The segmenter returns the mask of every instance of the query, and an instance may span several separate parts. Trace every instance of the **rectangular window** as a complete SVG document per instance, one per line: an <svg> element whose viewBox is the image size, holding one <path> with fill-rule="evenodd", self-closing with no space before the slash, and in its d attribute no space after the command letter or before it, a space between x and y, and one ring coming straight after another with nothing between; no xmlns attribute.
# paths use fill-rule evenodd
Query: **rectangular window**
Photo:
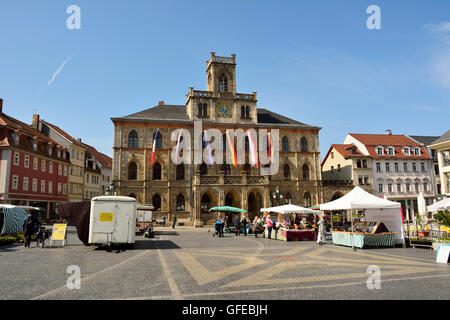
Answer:
<svg viewBox="0 0 450 320"><path fill-rule="evenodd" d="M15 166L19 166L20 164L20 154L18 152L14 152L14 164Z"/></svg>
<svg viewBox="0 0 450 320"><path fill-rule="evenodd" d="M406 192L410 192L411 191L410 184L411 183L406 183Z"/></svg>
<svg viewBox="0 0 450 320"><path fill-rule="evenodd" d="M403 163L403 169L404 167L403 171L405 172L408 172L408 165L405 161L405 163Z"/></svg>
<svg viewBox="0 0 450 320"><path fill-rule="evenodd" d="M428 190L428 188L427 183L423 183L423 188L426 193Z"/></svg>
<svg viewBox="0 0 450 320"><path fill-rule="evenodd" d="M24 177L23 180L23 191L28 191L29 187L29 179L28 177Z"/></svg>
<svg viewBox="0 0 450 320"><path fill-rule="evenodd" d="M38 189L37 183L38 185L38 180L35 178L33 178L32 183L32 190L33 192L37 192L37 187Z"/></svg>
<svg viewBox="0 0 450 320"><path fill-rule="evenodd" d="M53 174L53 162L51 161L49 161L49 173L52 174Z"/></svg>
<svg viewBox="0 0 450 320"><path fill-rule="evenodd" d="M61 183L58 183L57 188L57 193L58 195L61 194Z"/></svg>
<svg viewBox="0 0 450 320"><path fill-rule="evenodd" d="M385 166L386 172L390 172L390 164L389 163L385 163Z"/></svg>
<svg viewBox="0 0 450 320"><path fill-rule="evenodd" d="M66 165L65 167L64 165L63 173L64 171L64 176L67 177L68 170Z"/></svg>
<svg viewBox="0 0 450 320"><path fill-rule="evenodd" d="M41 193L45 193L45 190L46 184L45 180L41 180Z"/></svg>
<svg viewBox="0 0 450 320"><path fill-rule="evenodd" d="M61 164L58 164L58 175L61 176L62 174L62 168Z"/></svg>
<svg viewBox="0 0 450 320"><path fill-rule="evenodd" d="M19 181L19 177L17 175L13 175L12 180L12 190L17 190L18 188Z"/></svg>
<svg viewBox="0 0 450 320"><path fill-rule="evenodd" d="M376 168L377 172L381 172L381 164L380 163L376 163Z"/></svg>
<svg viewBox="0 0 450 320"><path fill-rule="evenodd" d="M367 168L367 160L363 160L363 168Z"/></svg>
<svg viewBox="0 0 450 320"><path fill-rule="evenodd" d="M48 193L51 194L53 193L53 183L54 182L50 181L48 183Z"/></svg>
<svg viewBox="0 0 450 320"><path fill-rule="evenodd" d="M394 164L395 170L395 172L400 172L399 168L399 164L397 163Z"/></svg>
<svg viewBox="0 0 450 320"><path fill-rule="evenodd" d="M415 183L415 192L418 193L419 191L419 183Z"/></svg>
<svg viewBox="0 0 450 320"><path fill-rule="evenodd" d="M412 163L412 168L413 172L416 172L417 170L416 163Z"/></svg>
<svg viewBox="0 0 450 320"><path fill-rule="evenodd" d="M361 162L361 160L357 160L357 168L361 168L362 167Z"/></svg>
<svg viewBox="0 0 450 320"><path fill-rule="evenodd" d="M44 172L46 171L46 162L47 161L43 160L41 162L41 171Z"/></svg>
<svg viewBox="0 0 450 320"><path fill-rule="evenodd" d="M363 183L363 177L362 176L358 176L358 182L361 186Z"/></svg>
<svg viewBox="0 0 450 320"><path fill-rule="evenodd" d="M369 184L369 176L364 176L364 182L365 184Z"/></svg>
<svg viewBox="0 0 450 320"><path fill-rule="evenodd" d="M383 154L383 148L379 147L381 148L377 148L377 154L380 156L384 155Z"/></svg>
<svg viewBox="0 0 450 320"><path fill-rule="evenodd" d="M38 169L38 158L34 157L33 158L33 170L37 171Z"/></svg>
<svg viewBox="0 0 450 320"><path fill-rule="evenodd" d="M389 148L388 150L388 154L391 156L395 155L394 154L394 149L393 148Z"/></svg>
<svg viewBox="0 0 450 320"><path fill-rule="evenodd" d="M378 190L379 192L383 192L383 185L381 184L378 185Z"/></svg>
<svg viewBox="0 0 450 320"><path fill-rule="evenodd" d="M401 185L399 182L397 185L397 192L400 193L401 193L402 189L401 191Z"/></svg>
<svg viewBox="0 0 450 320"><path fill-rule="evenodd" d="M63 184L63 194L66 195L67 193L67 184Z"/></svg>
<svg viewBox="0 0 450 320"><path fill-rule="evenodd" d="M30 160L29 162L30 158L28 155L25 155L24 158L24 166L25 168L29 168Z"/></svg>
<svg viewBox="0 0 450 320"><path fill-rule="evenodd" d="M421 165L421 171L424 172L426 171L425 165L426 164L422 162Z"/></svg>
<svg viewBox="0 0 450 320"><path fill-rule="evenodd" d="M392 191L392 184L388 184L388 192L391 193Z"/></svg>

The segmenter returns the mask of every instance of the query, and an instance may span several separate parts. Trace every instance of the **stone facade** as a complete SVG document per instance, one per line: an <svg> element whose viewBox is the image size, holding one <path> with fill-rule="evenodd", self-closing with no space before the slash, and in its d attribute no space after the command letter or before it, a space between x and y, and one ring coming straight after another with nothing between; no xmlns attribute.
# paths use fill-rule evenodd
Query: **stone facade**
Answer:
<svg viewBox="0 0 450 320"><path fill-rule="evenodd" d="M219 57L212 53L207 65L207 91L197 91L191 88L186 96L186 105L167 105L162 102L157 106L125 117L113 118L114 130L113 179L117 195L135 196L140 204L154 204L156 216L171 216L176 215L179 221L198 226L213 222L216 216L206 212L210 207L228 205L245 209L249 212L248 218L252 219L259 212L260 208L278 204L278 200L274 199L272 194L278 186L282 197L280 204L289 202L304 206L317 205L322 201L319 140L318 135L320 128L304 124L264 109L257 108L257 93L247 94L236 93L236 82L235 57ZM211 165L185 164L184 171L171 160L171 154L176 145L176 140L171 140L173 132L178 129L183 129L189 132L191 138L190 145L194 147L195 136L194 121L202 121L202 130L217 129L224 135L227 129L257 130L279 130L279 169L276 175L263 175L260 167L241 165L225 167L220 164ZM155 165L152 164L152 147L157 129L160 135L156 142ZM249 152L245 151L245 163L249 163ZM194 151L190 159L194 163ZM232 139L235 145L240 141Z"/></svg>

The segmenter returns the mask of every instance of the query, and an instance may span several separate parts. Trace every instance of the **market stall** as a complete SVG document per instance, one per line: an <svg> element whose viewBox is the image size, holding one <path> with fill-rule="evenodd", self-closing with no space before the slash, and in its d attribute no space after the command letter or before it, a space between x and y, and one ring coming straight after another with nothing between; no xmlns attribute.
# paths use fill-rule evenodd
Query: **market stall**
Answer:
<svg viewBox="0 0 450 320"><path fill-rule="evenodd" d="M225 222L224 230L226 233L235 232L234 228L233 221L237 214L239 218L239 221L242 215L247 213L247 211L242 209L229 206L222 206L220 207L214 207L209 210L209 212L216 212L217 214L217 218L219 217L220 213L223 213ZM249 230L251 226L250 221L247 225L247 235L249 232ZM243 226L241 226L241 230L239 231L243 232Z"/></svg>
<svg viewBox="0 0 450 320"><path fill-rule="evenodd" d="M27 206L19 206L3 204L0 207L0 234L4 235L5 234L10 234L24 231L23 230L23 224L26 219L28 211L37 211L37 212L41 209L39 208Z"/></svg>
<svg viewBox="0 0 450 320"><path fill-rule="evenodd" d="M392 247L396 244L404 244L404 236L402 230L401 204L396 202L386 200L375 196L365 191L359 187L355 187L350 193L334 201L320 205L321 211L340 211L345 210L350 212L350 227L341 231L332 230L333 244L362 248L375 246L376 247Z"/></svg>
<svg viewBox="0 0 450 320"><path fill-rule="evenodd" d="M314 241L316 238L316 234L313 227L313 224L309 224L303 218L310 215L317 215L319 212L313 210L290 204L281 206L261 209L261 212L273 215L275 214L277 218L276 221L279 229L274 229L272 232L273 239L284 241ZM268 231L267 228L264 232L266 237L268 236Z"/></svg>

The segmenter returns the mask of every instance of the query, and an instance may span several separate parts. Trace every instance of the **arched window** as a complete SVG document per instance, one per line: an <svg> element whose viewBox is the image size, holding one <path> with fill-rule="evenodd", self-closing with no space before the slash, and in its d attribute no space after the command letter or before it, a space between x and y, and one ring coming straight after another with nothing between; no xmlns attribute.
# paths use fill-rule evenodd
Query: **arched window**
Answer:
<svg viewBox="0 0 450 320"><path fill-rule="evenodd" d="M283 137L282 140L282 152L289 152L289 141L287 137Z"/></svg>
<svg viewBox="0 0 450 320"><path fill-rule="evenodd" d="M157 161L153 166L153 180L161 180L162 173L161 166Z"/></svg>
<svg viewBox="0 0 450 320"><path fill-rule="evenodd" d="M206 193L202 196L201 203L201 212L204 213L208 213L208 212L211 207L211 202L209 197Z"/></svg>
<svg viewBox="0 0 450 320"><path fill-rule="evenodd" d="M283 171L284 179L289 180L291 179L290 168L288 164L286 164L283 169Z"/></svg>
<svg viewBox="0 0 450 320"><path fill-rule="evenodd" d="M133 131L135 130L131 131L129 135L128 146L130 148L137 148L138 146L138 136L136 132L137 131Z"/></svg>
<svg viewBox="0 0 450 320"><path fill-rule="evenodd" d="M247 174L251 172L251 168L249 164L248 163L244 165L244 167L243 171Z"/></svg>
<svg viewBox="0 0 450 320"><path fill-rule="evenodd" d="M246 106L245 116L246 118L250 118L250 107L248 106Z"/></svg>
<svg viewBox="0 0 450 320"><path fill-rule="evenodd" d="M207 109L207 104L203 104L203 114L202 112L203 117L207 117L208 116Z"/></svg>
<svg viewBox="0 0 450 320"><path fill-rule="evenodd" d="M228 86L227 79L224 74L220 77L219 86L219 91L222 92L228 92Z"/></svg>
<svg viewBox="0 0 450 320"><path fill-rule="evenodd" d="M302 176L303 180L308 180L310 179L309 174L309 167L305 164L304 166L303 164L302 171Z"/></svg>
<svg viewBox="0 0 450 320"><path fill-rule="evenodd" d="M226 134L223 134L223 151L225 152L227 148L227 139Z"/></svg>
<svg viewBox="0 0 450 320"><path fill-rule="evenodd" d="M301 152L307 152L308 150L307 142L306 138L303 137L301 140Z"/></svg>
<svg viewBox="0 0 450 320"><path fill-rule="evenodd" d="M311 194L310 196L309 192L306 192L304 195L304 206L307 208L312 206L311 198Z"/></svg>
<svg viewBox="0 0 450 320"><path fill-rule="evenodd" d="M181 194L179 194L176 199L176 211L185 211L185 199L183 195Z"/></svg>
<svg viewBox="0 0 450 320"><path fill-rule="evenodd" d="M208 168L206 164L204 163L203 162L200 166L200 174L203 175L207 175L208 173Z"/></svg>
<svg viewBox="0 0 450 320"><path fill-rule="evenodd" d="M202 117L203 115L203 110L202 105L200 102L198 105L198 117Z"/></svg>
<svg viewBox="0 0 450 320"><path fill-rule="evenodd" d="M137 180L137 164L135 162L131 162L128 167L128 180Z"/></svg>
<svg viewBox="0 0 450 320"><path fill-rule="evenodd" d="M176 180L184 180L185 178L185 169L184 164L179 164L178 166L177 164L176 175Z"/></svg>
<svg viewBox="0 0 450 320"><path fill-rule="evenodd" d="M157 194L155 194L152 199L152 203L154 208L154 211L161 211L161 197Z"/></svg>
<svg viewBox="0 0 450 320"><path fill-rule="evenodd" d="M245 118L246 116L245 111L245 107L243 106L241 106L241 118Z"/></svg>
<svg viewBox="0 0 450 320"><path fill-rule="evenodd" d="M285 198L286 204L292 204L292 195L288 192L287 194L286 192Z"/></svg>
<svg viewBox="0 0 450 320"><path fill-rule="evenodd" d="M162 148L162 136L160 132L158 130L158 134L156 138L156 148Z"/></svg>
<svg viewBox="0 0 450 320"><path fill-rule="evenodd" d="M245 151L249 151L249 140L248 136L245 136L244 143L246 144L244 145Z"/></svg>

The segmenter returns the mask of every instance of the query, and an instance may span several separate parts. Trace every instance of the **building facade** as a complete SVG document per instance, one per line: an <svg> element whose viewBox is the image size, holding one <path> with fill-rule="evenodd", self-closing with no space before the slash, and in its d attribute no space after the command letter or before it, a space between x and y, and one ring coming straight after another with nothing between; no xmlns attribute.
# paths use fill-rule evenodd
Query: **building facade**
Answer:
<svg viewBox="0 0 450 320"><path fill-rule="evenodd" d="M439 184L440 188L439 193L442 197L450 197L450 130L443 135L431 144L429 147L430 148L437 151L438 166L439 178Z"/></svg>
<svg viewBox="0 0 450 320"><path fill-rule="evenodd" d="M351 191L355 186L359 186L368 192L374 193L373 166L372 157L363 153L353 144L332 144L321 165L324 190L324 202L332 201L342 196L347 192ZM329 198L329 195L325 196L325 189L329 189L335 186L337 190Z"/></svg>
<svg viewBox="0 0 450 320"><path fill-rule="evenodd" d="M40 119L39 115L34 115L32 126L34 128L66 148L69 155L70 162L68 191L69 201L72 202L82 201L84 193L85 156L86 148L81 143L59 127L44 120Z"/></svg>
<svg viewBox="0 0 450 320"><path fill-rule="evenodd" d="M412 139L406 135L393 135L389 130L384 134L348 134L343 144L352 144L356 146L361 153L372 158L372 172L374 188L374 194L389 200L400 202L402 205L404 214L408 219L413 220L418 212L418 197L423 195L427 204L431 205L435 197L433 178L433 166L430 156L422 144Z"/></svg>
<svg viewBox="0 0 450 320"><path fill-rule="evenodd" d="M44 218L57 218L55 210L57 205L68 200L68 170L70 163L67 157L67 149L45 135L24 123L7 115L2 112L3 102L0 98L0 197L3 203L38 207L43 210Z"/></svg>
<svg viewBox="0 0 450 320"><path fill-rule="evenodd" d="M230 205L248 210L250 219L259 213L260 208L278 204L278 198L274 198L273 192L279 187L281 198L280 205L289 202L306 206L317 205L322 199L321 188L320 155L318 134L320 129L288 118L265 109L257 108L257 93L246 94L236 93L236 57L219 57L212 53L207 65L207 91L199 91L189 88L185 105L170 105L160 102L158 106L120 118L112 118L114 125L113 181L117 195L135 196L140 203L153 204L157 215L177 215L178 219L197 226L212 222L213 216L208 212L209 208L220 205ZM207 165L206 163L195 163L194 152L190 155L190 164L175 165L170 155L177 144L177 138L173 139L173 132L179 129L184 129L192 139L187 139L183 133L183 141L194 149L194 144L202 144L201 148L206 148L205 141L201 142L203 130L216 129L220 131L217 143L229 148L229 142L226 132L231 129L236 131L242 129L243 133L250 129L260 132L279 130L278 141L280 147L278 172L272 175L262 174L262 167L250 166L248 140L243 134L241 138L229 137L235 147L241 144L246 151L241 156L246 159L243 163L235 166L231 163ZM254 142L260 153L262 148L267 148L267 134ZM202 130L195 130L196 121L201 122ZM153 145L156 151L153 155Z"/></svg>

